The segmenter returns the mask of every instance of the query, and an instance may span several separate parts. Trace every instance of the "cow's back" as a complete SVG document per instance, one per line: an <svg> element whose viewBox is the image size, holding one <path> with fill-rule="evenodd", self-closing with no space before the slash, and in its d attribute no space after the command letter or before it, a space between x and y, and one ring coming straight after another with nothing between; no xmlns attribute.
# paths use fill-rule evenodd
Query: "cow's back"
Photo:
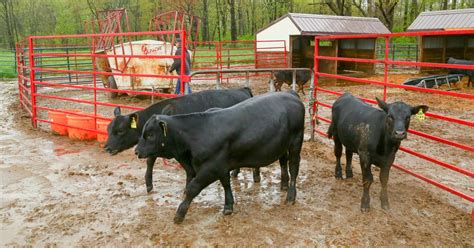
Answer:
<svg viewBox="0 0 474 248"><path fill-rule="evenodd" d="M333 105L332 114L333 128L332 132L341 142L345 146L349 149L355 152L359 150L364 145L363 149L371 150L375 150L384 125L383 119L385 115L383 111L375 108L363 102L359 99L348 93L345 93L344 95L337 99Z"/></svg>
<svg viewBox="0 0 474 248"><path fill-rule="evenodd" d="M289 147L291 142L293 142L304 134L304 119L305 113L304 106L296 94L284 93L280 92L278 93L271 93L247 100L225 110L219 111L212 117L215 121L219 120L221 124L225 125L223 131L228 138L225 142L228 142L230 154L233 158L231 160L236 162L236 164L244 164L248 163L248 166L264 166L278 159Z"/></svg>
<svg viewBox="0 0 474 248"><path fill-rule="evenodd" d="M208 90L194 93L189 95L168 99L155 104L150 107L146 110L152 114L157 114L174 115L192 113L205 111L210 108L226 108L252 97L251 90L246 87L239 89L213 90Z"/></svg>

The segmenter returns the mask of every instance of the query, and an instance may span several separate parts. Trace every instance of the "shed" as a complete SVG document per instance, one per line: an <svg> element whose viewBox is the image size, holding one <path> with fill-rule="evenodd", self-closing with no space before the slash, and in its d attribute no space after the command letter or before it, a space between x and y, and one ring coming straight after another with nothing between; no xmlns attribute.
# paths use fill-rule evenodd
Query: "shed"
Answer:
<svg viewBox="0 0 474 248"><path fill-rule="evenodd" d="M303 67L312 68L314 64L314 36L353 34L386 34L390 32L378 18L338 16L313 14L292 13L288 13L269 24L268 26L258 31L256 35L257 43L257 52L258 56L263 56L272 52L265 48L267 43L257 41L272 40L285 40L288 53L288 65L292 67ZM320 41L319 54L323 56L346 57L374 59L375 57L376 38L368 39L347 39ZM335 74L347 71L362 71L368 73L374 73L374 64L368 63L342 62L322 60L319 64L319 71Z"/></svg>
<svg viewBox="0 0 474 248"><path fill-rule="evenodd" d="M446 63L449 57L460 59L474 60L474 35L448 35L444 36L419 36L420 51L420 62L425 62ZM450 10L438 11L422 12L406 30L410 32L423 31L465 30L474 30L474 9L468 9ZM422 71L429 71L434 69L424 67Z"/></svg>

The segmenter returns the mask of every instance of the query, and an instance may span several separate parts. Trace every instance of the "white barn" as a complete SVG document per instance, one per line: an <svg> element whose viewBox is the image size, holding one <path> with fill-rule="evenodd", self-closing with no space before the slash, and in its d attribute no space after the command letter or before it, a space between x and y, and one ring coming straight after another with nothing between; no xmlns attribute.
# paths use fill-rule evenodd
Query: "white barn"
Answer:
<svg viewBox="0 0 474 248"><path fill-rule="evenodd" d="M314 45L314 36L318 36L344 34L386 34L390 32L380 20L375 18L323 15L313 14L289 13L272 22L266 27L258 31L256 35L258 56L260 57L273 52L281 52L283 48L271 48L271 43L262 41L277 40L284 40L288 54L288 65L292 67L313 67ZM375 39L345 39L321 42L320 46L320 51L321 55L334 56L364 58L375 58ZM374 71L373 64L355 63L349 62L321 61L320 68L323 71L335 73L339 70L356 70L368 72Z"/></svg>

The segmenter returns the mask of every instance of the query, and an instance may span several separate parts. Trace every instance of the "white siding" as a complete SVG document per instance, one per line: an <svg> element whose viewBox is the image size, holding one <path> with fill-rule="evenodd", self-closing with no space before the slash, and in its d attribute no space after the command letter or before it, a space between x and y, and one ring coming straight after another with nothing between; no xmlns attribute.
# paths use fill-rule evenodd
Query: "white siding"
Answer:
<svg viewBox="0 0 474 248"><path fill-rule="evenodd" d="M286 44L286 51L289 51L289 39L290 35L298 35L302 34L290 19L289 17L286 17L263 30L256 35L257 43L257 49L259 52L274 51L283 51L283 49L276 49L278 48L270 49L260 49L267 47L283 47L282 41L276 42L269 42L272 40L284 40Z"/></svg>

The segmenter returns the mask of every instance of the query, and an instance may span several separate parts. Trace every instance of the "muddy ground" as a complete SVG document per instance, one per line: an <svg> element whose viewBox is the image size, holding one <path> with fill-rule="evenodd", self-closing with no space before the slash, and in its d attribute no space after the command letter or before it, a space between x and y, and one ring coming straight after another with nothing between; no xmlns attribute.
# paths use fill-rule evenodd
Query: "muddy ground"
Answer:
<svg viewBox="0 0 474 248"><path fill-rule="evenodd" d="M154 172L154 190L147 194L144 181L145 163L135 158L130 150L114 156L107 155L96 142L79 142L51 134L47 125L41 125L39 130L31 128L28 118L17 102L17 90L13 82L0 82L0 112L3 119L0 123L0 224L0 245L5 246L107 246L111 247L148 246L341 246L356 246L363 247L388 246L473 247L474 233L470 215L473 205L397 170L392 170L389 183L390 212L380 208L378 170L374 169L374 183L371 189L371 212L362 214L359 208L362 191L360 167L355 155L354 178L345 180L334 180L334 159L331 142L317 136L316 142L304 141L300 173L297 184L298 191L296 205L284 205L286 193L279 190L280 170L277 164L262 169L262 183L254 184L249 170L245 170L232 183L235 200L234 213L230 216L223 216L224 191L218 182L205 189L194 201L182 225L173 224L173 216L182 196L185 178L184 170L163 166L162 160L158 160ZM472 100L458 101L453 98L439 98L431 94L410 94L402 90L390 90L389 99L398 99L431 105L434 112L473 121L474 107ZM399 151L397 162L469 194L474 195L474 184L471 178L454 173ZM469 170L474 171L474 157L472 153L426 141L410 135L403 145L429 154ZM472 129L465 128L429 118L424 122L413 122L412 128L471 145L474 139ZM380 89L359 85L327 84L328 89L347 90L372 98L380 93ZM150 100L131 97L121 97L114 102L146 106ZM76 96L82 99L88 97L86 93L74 91L56 93ZM265 91L265 85L261 84L252 89L257 93ZM335 98L321 95L320 100L331 103ZM111 108L100 110L105 116L111 116ZM77 107L60 105L45 101L46 106ZM330 112L320 107L320 115L327 116ZM461 88L460 92L473 93L468 89ZM326 130L322 123L319 128Z"/></svg>

